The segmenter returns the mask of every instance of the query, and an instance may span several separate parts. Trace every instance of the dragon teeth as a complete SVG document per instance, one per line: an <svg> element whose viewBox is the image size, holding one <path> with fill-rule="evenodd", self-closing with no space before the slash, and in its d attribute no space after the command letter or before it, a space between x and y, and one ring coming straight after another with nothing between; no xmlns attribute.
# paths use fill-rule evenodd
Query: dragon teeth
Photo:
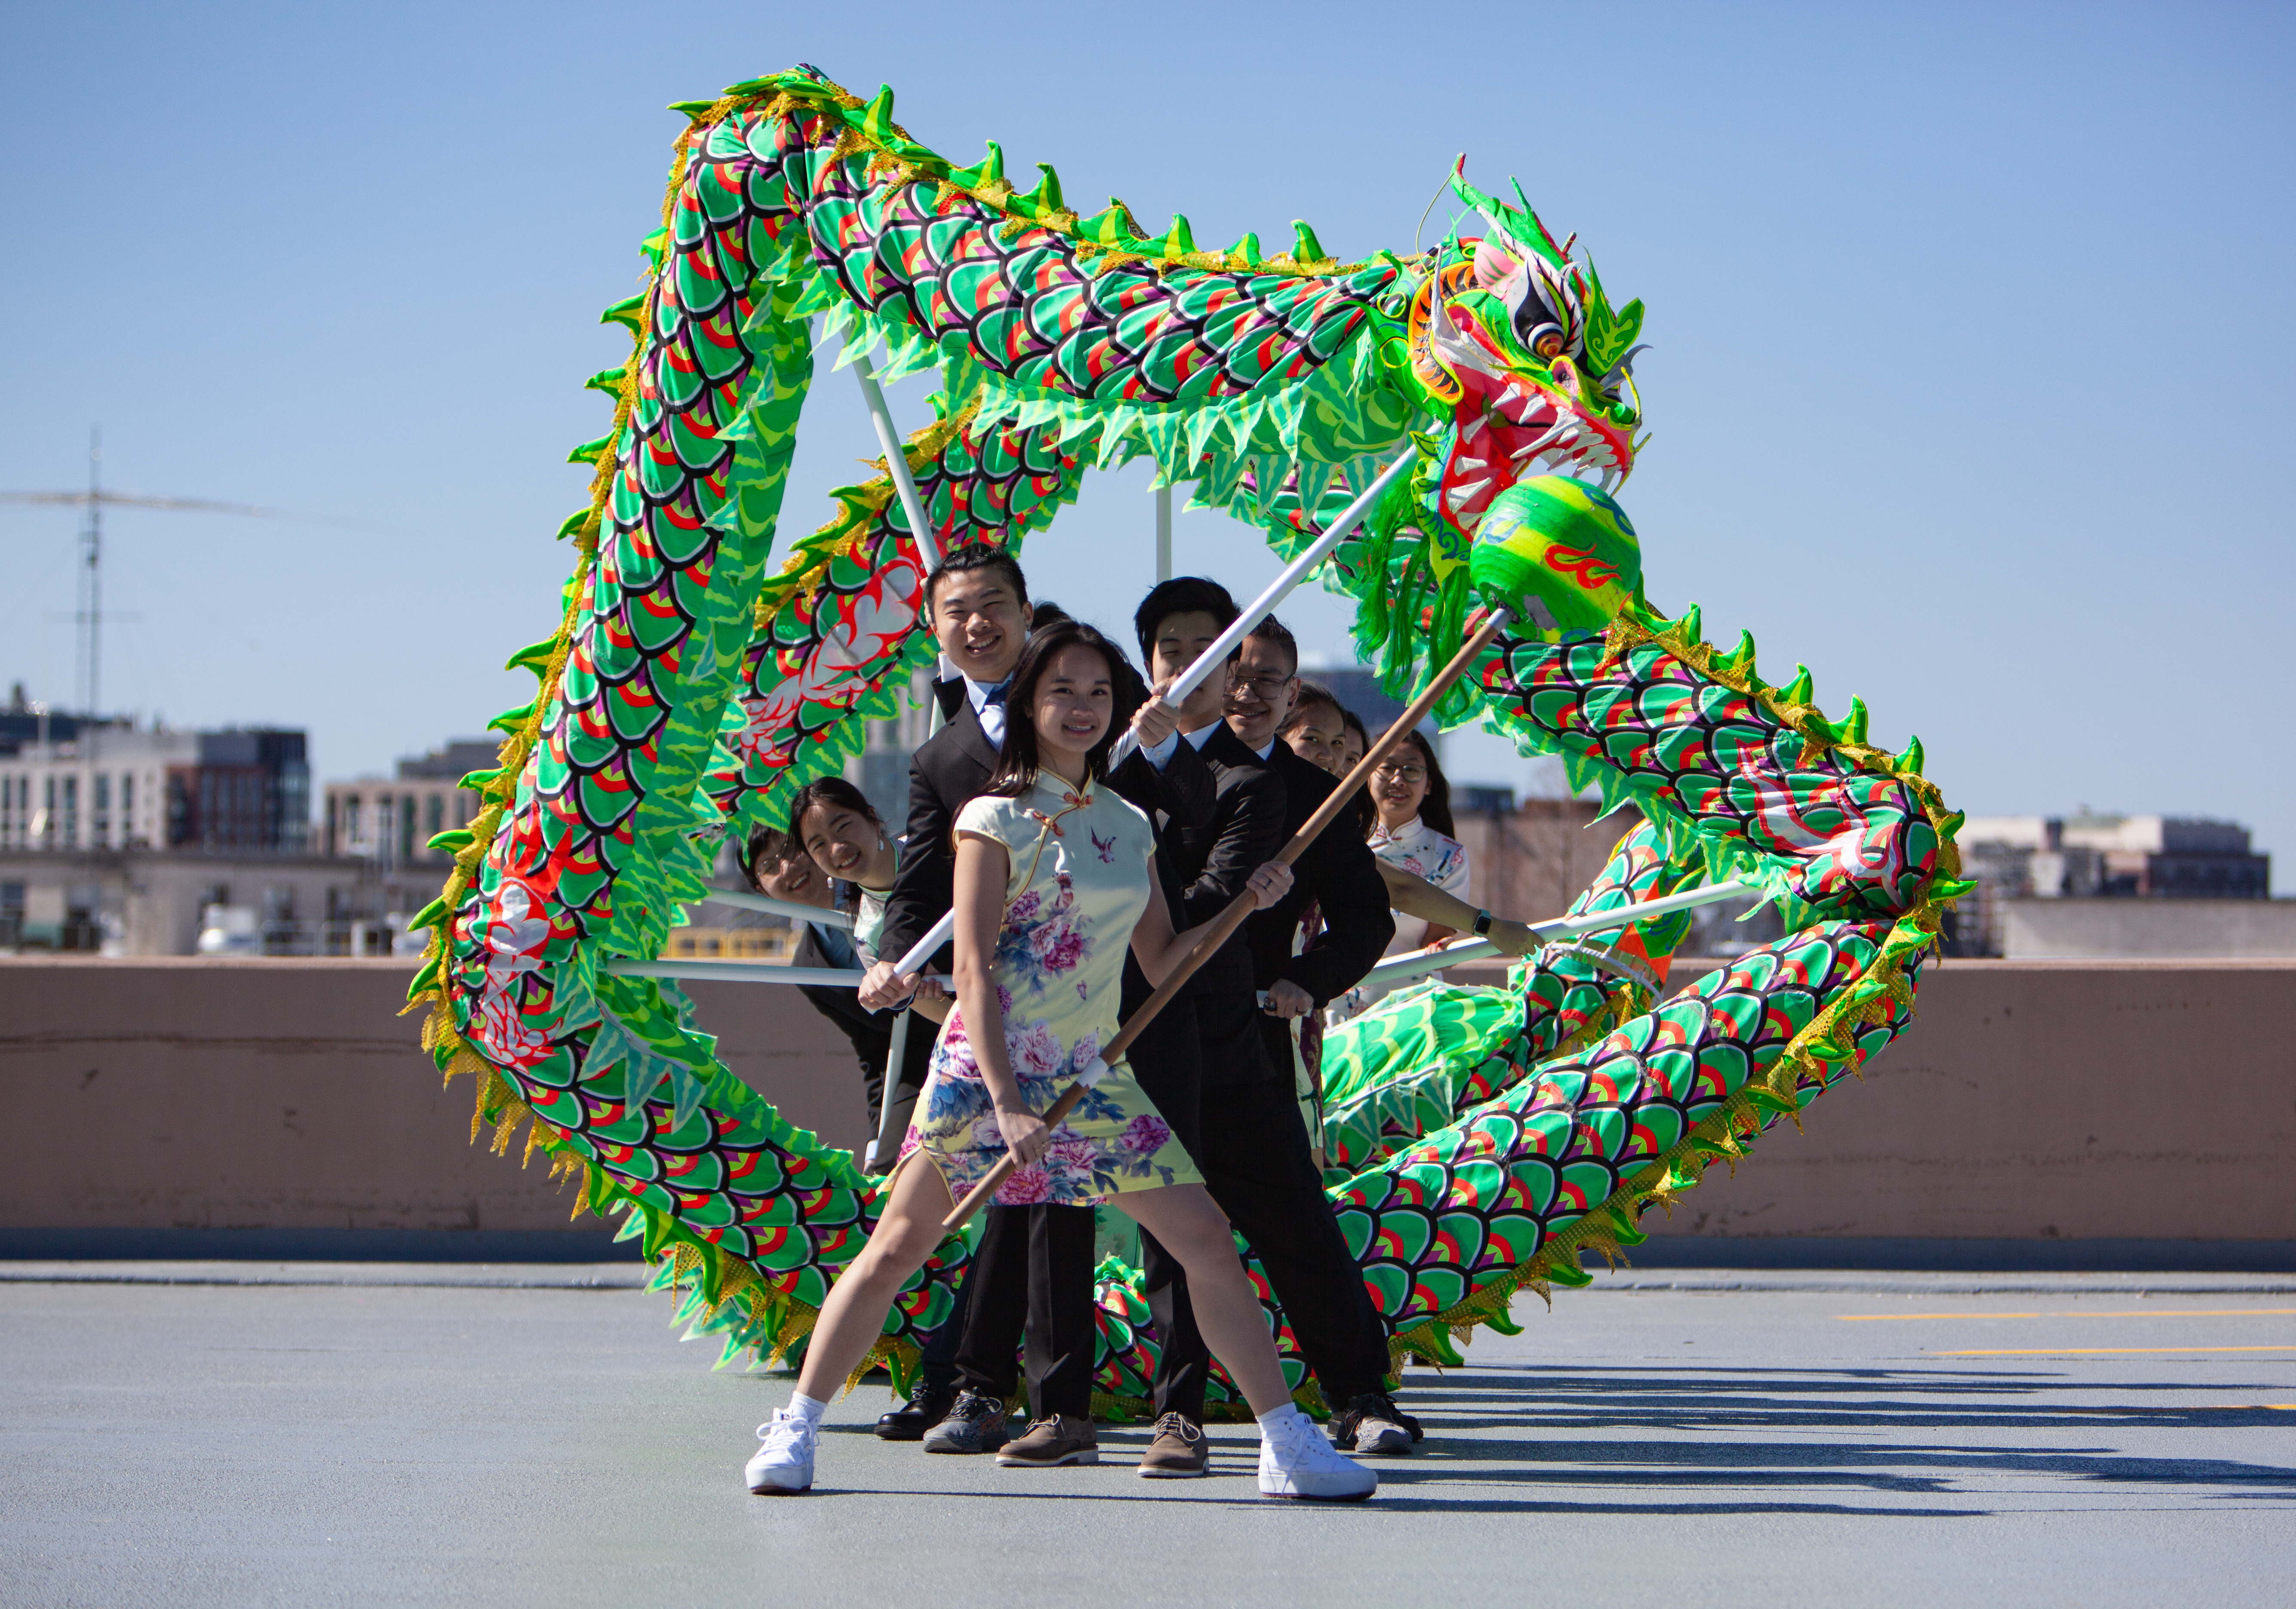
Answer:
<svg viewBox="0 0 2296 1609"><path fill-rule="evenodd" d="M1511 456L1516 464L1544 452L1560 437L1565 433L1566 426L1558 423L1536 439Z"/></svg>

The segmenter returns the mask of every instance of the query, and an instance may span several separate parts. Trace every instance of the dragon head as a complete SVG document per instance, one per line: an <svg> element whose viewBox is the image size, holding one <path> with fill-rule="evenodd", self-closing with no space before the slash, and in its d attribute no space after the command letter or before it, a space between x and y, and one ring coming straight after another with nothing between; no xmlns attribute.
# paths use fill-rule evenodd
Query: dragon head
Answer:
<svg viewBox="0 0 2296 1609"><path fill-rule="evenodd" d="M1496 498L1515 483L1548 471L1570 475L1609 491L1624 480L1633 464L1640 409L1630 373L1644 312L1639 300L1614 311L1593 267L1573 260L1570 240L1558 245L1516 188L1520 209L1498 201L1467 184L1462 158L1450 180L1454 192L1491 222L1491 236L1447 241L1409 307L1406 336L1410 382L1431 411L1450 415L1450 428L1436 493L1443 517L1471 537Z"/></svg>

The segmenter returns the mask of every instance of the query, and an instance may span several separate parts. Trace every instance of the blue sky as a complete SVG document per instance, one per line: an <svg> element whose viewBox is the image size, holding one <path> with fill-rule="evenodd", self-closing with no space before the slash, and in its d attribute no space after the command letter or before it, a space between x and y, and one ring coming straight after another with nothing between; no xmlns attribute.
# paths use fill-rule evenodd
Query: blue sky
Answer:
<svg viewBox="0 0 2296 1609"><path fill-rule="evenodd" d="M1341 256L1405 245L1454 152L1489 187L1513 175L1558 231L1576 231L1616 293L1644 298L1652 350L1638 367L1654 440L1621 497L1641 529L1652 600L1701 606L1715 641L1751 628L1773 680L1807 662L1830 711L1862 694L1882 743L1918 732L1949 801L1972 813L2152 810L2237 817L2296 878L2296 778L2287 694L2292 221L2296 25L2286 7L1533 5L1460 16L1359 6L208 5L25 8L0 66L0 286L12 314L0 398L0 488L75 486L97 421L113 486L342 515L364 529L121 511L108 526L108 603L107 701L193 725L270 721L308 727L323 777L381 769L528 696L502 659L550 628L568 552L550 536L584 492L566 450L603 429L607 405L579 382L627 351L596 312L634 291L682 100L803 59L864 94L890 81L912 133L963 160L995 136L1016 171L1054 160L1074 202L1120 194L1152 232L1177 209L1208 242L1308 219ZM0 681L70 701L74 513L0 508ZM1037 591L1114 626L1152 571L1144 476L1110 474L1029 550ZM872 444L849 374L817 374L787 520L806 529ZM1275 568L1243 527L1201 515L1180 521L1177 562L1251 590ZM1522 784L1542 774L1488 737L1455 747L1456 776ZM1325 598L1288 612L1312 653L1345 651L1341 608ZM893 398L909 427L926 416L916 382Z"/></svg>

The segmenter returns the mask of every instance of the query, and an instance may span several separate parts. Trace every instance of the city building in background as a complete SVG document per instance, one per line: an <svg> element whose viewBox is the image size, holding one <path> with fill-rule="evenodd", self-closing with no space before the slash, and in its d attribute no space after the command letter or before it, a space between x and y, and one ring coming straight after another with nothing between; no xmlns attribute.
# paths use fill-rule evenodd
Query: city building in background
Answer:
<svg viewBox="0 0 2296 1609"><path fill-rule="evenodd" d="M435 860L418 865L373 852L337 852L332 842L314 842L307 743L303 732L269 727L192 732L40 709L25 702L20 690L0 715L0 949L59 949L122 955L390 955L419 941L403 933L407 917L435 896L443 874ZM476 808L472 800L453 818L459 826Z"/></svg>
<svg viewBox="0 0 2296 1609"><path fill-rule="evenodd" d="M19 686L15 702L0 714L0 850L38 848L70 850L165 846L174 821L171 802L179 787L196 773L200 752L199 734L135 727L125 719L90 719L26 707Z"/></svg>
<svg viewBox="0 0 2296 1609"><path fill-rule="evenodd" d="M306 736L302 731L268 729L227 730L197 734L195 760L168 769L167 847L213 852L304 853L308 847L311 804Z"/></svg>
<svg viewBox="0 0 2296 1609"><path fill-rule="evenodd" d="M428 847L428 840L441 832L463 828L480 812L480 795L459 786L460 779L472 772L492 769L500 762L498 739L457 738L422 757L399 759L390 779L369 777L325 784L322 830L323 850L330 857L366 858L391 867L417 865L443 866L452 855Z"/></svg>
<svg viewBox="0 0 2296 1609"><path fill-rule="evenodd" d="M1964 876L1978 883L1953 915L1951 953L2028 958L2058 956L2125 954L2215 955L2291 953L2270 948L2283 922L2296 922L2296 902L2270 901L2270 856L2252 850L2250 830L2232 821L2148 816L2081 813L2064 817L1971 817L1956 835ZM2120 907L2131 900L2176 903L2177 911L2152 903L2141 915ZM2266 902L2264 911L2234 913L2226 901Z"/></svg>
<svg viewBox="0 0 2296 1609"><path fill-rule="evenodd" d="M19 687L17 702L0 714L0 849L94 850L150 848L298 854L308 849L309 789L305 735L301 731L265 728L194 732L138 727L126 718L90 718L43 711L22 704Z"/></svg>

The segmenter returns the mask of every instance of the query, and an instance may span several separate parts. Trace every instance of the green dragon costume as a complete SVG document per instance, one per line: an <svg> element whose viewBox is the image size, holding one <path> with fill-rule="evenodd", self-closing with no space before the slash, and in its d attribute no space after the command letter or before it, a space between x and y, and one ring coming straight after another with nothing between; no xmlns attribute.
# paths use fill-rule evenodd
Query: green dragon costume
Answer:
<svg viewBox="0 0 2296 1609"><path fill-rule="evenodd" d="M1147 237L1119 201L1080 217L1050 167L1023 193L997 152L959 168L895 124L890 88L865 103L804 67L739 85L685 111L646 290L604 313L635 337L631 361L588 382L616 399L611 427L571 456L596 466L592 499L560 529L576 554L557 630L512 658L539 678L535 702L502 716L501 768L464 779L487 802L470 827L434 840L456 856L411 994L439 1068L477 1075L476 1117L579 1180L578 1211L622 1214L694 1331L724 1336L726 1359L788 1354L874 1221L873 1186L849 1153L791 1127L723 1066L676 986L608 972L611 958L656 956L727 833L782 821L799 785L842 766L935 652L917 617L924 560L889 478L839 489L837 514L768 566L813 355L814 318L894 377L938 367L937 418L905 453L939 545L1021 544L1076 496L1086 470L1144 458L1294 555L1400 452L1416 460L1324 568L1326 585L1359 599L1357 638L1400 696L1458 649L1479 602L1469 558L1479 529L1558 497L1633 538L1607 493L1633 466L1640 406L1630 374L1642 306L1622 308L1534 215L1452 182L1494 232L1356 264L1332 261L1304 223L1285 251L1200 249L1185 218ZM1417 989L1345 1027L1329 1045L1333 1203L1403 1358L1451 1359L1454 1331L1505 1322L1516 1290L1587 1283L1580 1259L1638 1241L1637 1216L1822 1094L1900 1032L1957 870L1950 816L1919 764L1867 745L1863 705L1837 723L1816 708L1807 671L1778 688L1759 678L1751 638L1723 653L1644 601L1628 558L1554 543L1527 557L1533 619L1505 630L1439 707L1447 725L1479 719L1644 817L1576 911L1604 909L1718 877L1744 879L1781 905L1790 933L1659 1005L1660 975L1688 919L1651 919L1613 941L1550 946L1498 989ZM1103 1407L1122 1414L1145 1395L1156 1352L1129 1269L1103 1267ZM873 1357L903 1377L964 1275L969 1243L953 1237L896 1302ZM1303 1403L1318 1402L1273 1301L1268 1314Z"/></svg>

